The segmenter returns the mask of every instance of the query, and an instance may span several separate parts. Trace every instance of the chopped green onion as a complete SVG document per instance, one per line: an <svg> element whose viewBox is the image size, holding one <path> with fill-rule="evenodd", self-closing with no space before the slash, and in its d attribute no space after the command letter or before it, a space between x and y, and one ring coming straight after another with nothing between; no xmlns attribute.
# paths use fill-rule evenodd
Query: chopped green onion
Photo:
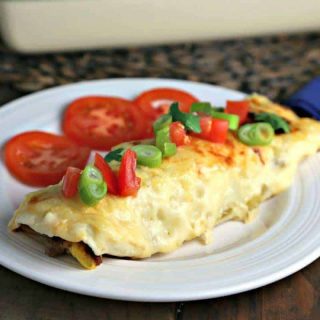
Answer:
<svg viewBox="0 0 320 320"><path fill-rule="evenodd" d="M172 116L168 114L165 114L161 116L153 123L153 128L155 133L156 132L161 129L165 127L170 125L172 122Z"/></svg>
<svg viewBox="0 0 320 320"><path fill-rule="evenodd" d="M232 130L237 130L239 126L239 116L231 114L227 114L223 112L212 111L211 114L212 117L218 119L227 120L229 123L229 129Z"/></svg>
<svg viewBox="0 0 320 320"><path fill-rule="evenodd" d="M192 131L196 133L201 133L200 121L200 117L196 115L194 115L190 113L185 113L180 111L178 105L178 103L174 102L176 103L171 104L170 109L170 113L172 117L173 121L179 121L184 125L186 129Z"/></svg>
<svg viewBox="0 0 320 320"><path fill-rule="evenodd" d="M281 132L288 133L290 132L290 128L288 123L282 118L275 114L271 113L259 113L261 114L256 114L254 117L256 122L265 122L270 124L276 132Z"/></svg>
<svg viewBox="0 0 320 320"><path fill-rule="evenodd" d="M177 150L177 147L175 143L167 142L165 144L164 142L163 149L163 156L164 158L169 157L170 157L176 154Z"/></svg>
<svg viewBox="0 0 320 320"><path fill-rule="evenodd" d="M155 167L159 167L161 165L162 159L162 154L160 150L156 147L151 145L136 145L138 146L134 146L131 148L137 155L137 161L139 165L141 165L153 168Z"/></svg>
<svg viewBox="0 0 320 320"><path fill-rule="evenodd" d="M156 147L162 151L164 143L169 142L170 142L170 131L169 126L168 126L161 129L156 132Z"/></svg>
<svg viewBox="0 0 320 320"><path fill-rule="evenodd" d="M170 141L170 131L169 126L168 126L161 129L156 132L156 147L161 150L163 158L164 157L168 157L174 155L176 152L176 145Z"/></svg>
<svg viewBox="0 0 320 320"><path fill-rule="evenodd" d="M92 165L87 165L83 171L80 177L78 188L80 197L83 203L89 206L93 206L99 202L103 198L107 192L107 186L100 171Z"/></svg>
<svg viewBox="0 0 320 320"><path fill-rule="evenodd" d="M247 145L254 146L264 146L270 144L274 137L274 130L272 126L268 123L264 123L260 122L262 123L249 124L243 125L238 131L238 136L241 142L242 142Z"/></svg>
<svg viewBox="0 0 320 320"><path fill-rule="evenodd" d="M199 112L204 113L208 115L210 115L213 110L213 109L210 103L208 102L196 102L192 104L191 107L190 111L193 112Z"/></svg>
<svg viewBox="0 0 320 320"><path fill-rule="evenodd" d="M121 161L123 155L125 151L125 149L123 148L119 148L114 150L113 150L110 152L104 157L105 161L110 162L114 160L117 161Z"/></svg>

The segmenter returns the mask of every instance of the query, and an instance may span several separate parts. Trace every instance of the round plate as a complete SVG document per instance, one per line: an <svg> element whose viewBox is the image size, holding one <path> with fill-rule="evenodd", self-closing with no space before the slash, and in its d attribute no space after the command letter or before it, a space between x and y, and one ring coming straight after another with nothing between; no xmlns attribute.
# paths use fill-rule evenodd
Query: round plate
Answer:
<svg viewBox="0 0 320 320"><path fill-rule="evenodd" d="M8 221L25 194L33 189L20 184L9 175L2 161L0 165L0 264L29 278L51 286L83 294L108 298L139 301L177 301L203 299L224 296L252 289L273 282L297 271L318 258L320 254L320 176L319 155L315 155L300 165L293 185L290 190L262 204L257 218L251 224L243 224L239 222L228 222L214 228L214 243L206 246L195 240L187 243L171 254L157 255L149 259L138 261L104 258L104 263L93 271L83 271L71 257L51 258L46 256L41 245L21 233L12 233L7 231ZM131 99L146 89L157 87L169 87L180 88L189 92L204 101L209 101L218 106L224 105L227 99L242 99L245 94L215 86L184 81L152 79L118 79L86 82L51 89L22 98L12 102L0 109L1 146L10 137L22 131L37 129L59 133L61 115L66 105L74 99L81 96L98 94L118 96Z"/></svg>

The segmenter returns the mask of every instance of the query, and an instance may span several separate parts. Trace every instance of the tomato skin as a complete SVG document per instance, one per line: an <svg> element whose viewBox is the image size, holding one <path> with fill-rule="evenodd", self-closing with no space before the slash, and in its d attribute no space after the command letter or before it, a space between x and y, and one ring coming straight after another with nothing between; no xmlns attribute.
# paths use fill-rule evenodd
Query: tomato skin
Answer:
<svg viewBox="0 0 320 320"><path fill-rule="evenodd" d="M65 112L62 127L64 133L68 137L79 144L98 150L109 150L114 146L123 142L133 140L140 139L146 132L145 120L141 114L140 109L130 101L122 98L102 96L88 96L77 99L68 105Z"/></svg>
<svg viewBox="0 0 320 320"><path fill-rule="evenodd" d="M135 196L139 190L141 182L141 178L136 176L136 169L137 157L135 152L128 148L124 154L120 166L118 179L119 185L119 192L120 196L124 197L129 196Z"/></svg>
<svg viewBox="0 0 320 320"><path fill-rule="evenodd" d="M190 141L190 139L186 132L186 131L182 123L180 122L172 122L170 126L170 138L171 142L175 143L177 146L181 146L189 143Z"/></svg>
<svg viewBox="0 0 320 320"><path fill-rule="evenodd" d="M78 190L78 185L81 173L81 170L77 168L72 167L68 167L68 168L65 175L63 179L62 190L64 197L68 198L72 198L73 197L77 194Z"/></svg>
<svg viewBox="0 0 320 320"><path fill-rule="evenodd" d="M95 156L94 166L98 169L100 170L107 185L108 191L108 193L115 195L119 194L118 193L118 185L117 178L115 174L109 165L100 154L96 153Z"/></svg>
<svg viewBox="0 0 320 320"><path fill-rule="evenodd" d="M250 105L249 101L245 100L241 101L234 101L228 100L227 103L226 110L225 108L225 113L238 115L239 117L239 123L240 125L246 122L248 118L249 110L249 105Z"/></svg>
<svg viewBox="0 0 320 320"><path fill-rule="evenodd" d="M81 147L65 137L49 133L38 131L32 131L19 134L12 138L5 144L4 155L6 165L11 174L16 177L19 181L31 186L42 187L58 183L63 177L68 167L73 166L81 169L85 166L90 154L90 150L85 147Z"/></svg>
<svg viewBox="0 0 320 320"><path fill-rule="evenodd" d="M217 119L213 119L212 121L212 125L210 135L210 141L217 143L225 143L226 141L228 132L229 124L227 120Z"/></svg>

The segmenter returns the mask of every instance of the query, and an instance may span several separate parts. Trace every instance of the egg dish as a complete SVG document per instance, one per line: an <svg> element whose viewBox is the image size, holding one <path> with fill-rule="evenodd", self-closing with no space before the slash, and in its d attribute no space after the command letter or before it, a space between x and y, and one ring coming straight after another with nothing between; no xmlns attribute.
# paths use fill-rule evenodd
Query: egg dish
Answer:
<svg viewBox="0 0 320 320"><path fill-rule="evenodd" d="M121 197L109 194L93 206L86 206L81 200L79 194L72 198L65 198L62 193L62 183L28 194L9 223L9 230L14 231L22 231L43 239L50 255L69 253L86 269L92 269L101 263L103 255L140 259L147 258L157 253L168 253L182 246L185 241L199 238L205 243L209 243L212 229L217 224L229 220L248 222L255 216L257 208L261 202L287 189L292 182L299 162L306 157L316 153L320 146L320 125L317 121L307 118L300 118L291 111L270 101L263 96L253 95L249 97L250 113L258 114L267 112L278 115L290 125L290 132L276 135L270 144L265 146L252 146L242 143L234 132L229 131L226 142L222 144L215 143L191 136L189 143L178 147L177 154L164 159L159 167L138 166L136 173L141 179L141 186L136 196ZM116 173L119 169L119 165L113 164L112 168Z"/></svg>

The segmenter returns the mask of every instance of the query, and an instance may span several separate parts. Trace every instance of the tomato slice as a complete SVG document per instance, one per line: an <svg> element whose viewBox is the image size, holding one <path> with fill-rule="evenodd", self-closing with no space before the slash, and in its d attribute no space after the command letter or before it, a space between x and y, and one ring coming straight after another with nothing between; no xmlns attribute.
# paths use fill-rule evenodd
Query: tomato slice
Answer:
<svg viewBox="0 0 320 320"><path fill-rule="evenodd" d="M108 190L108 194L109 193L116 195L118 194L118 187L117 178L115 174L109 165L100 154L96 153L95 158L94 164L96 168L98 168L102 174L105 182L106 182Z"/></svg>
<svg viewBox="0 0 320 320"><path fill-rule="evenodd" d="M122 158L119 171L119 186L120 196L132 196L136 195L140 187L141 182L141 178L136 176L136 169L137 157L135 152L130 149L127 149Z"/></svg>
<svg viewBox="0 0 320 320"><path fill-rule="evenodd" d="M190 141L190 139L186 132L186 131L182 123L178 122L173 122L170 126L170 140L178 146L184 145L189 143Z"/></svg>
<svg viewBox="0 0 320 320"><path fill-rule="evenodd" d="M229 127L229 123L227 120L217 119L213 119L212 121L212 125L210 135L210 141L217 143L225 143L227 136Z"/></svg>
<svg viewBox="0 0 320 320"><path fill-rule="evenodd" d="M62 191L64 196L67 198L71 198L75 196L77 193L78 189L78 185L81 173L81 170L77 168L72 167L68 167L65 175L63 179Z"/></svg>
<svg viewBox="0 0 320 320"><path fill-rule="evenodd" d="M37 131L32 131L17 135L7 142L4 152L5 156L5 162L9 171L19 180L24 183L33 186L46 186L57 183L61 180L69 166L83 169L88 159L90 152L89 148L79 146L65 137L53 134Z"/></svg>
<svg viewBox="0 0 320 320"><path fill-rule="evenodd" d="M179 102L179 109L185 112L189 112L191 106L193 102L198 102L198 99L186 92L181 90L170 88L159 88L155 89L152 89L144 92L135 98L134 102L141 110L144 114L146 118L150 120L148 124L145 124L147 128L145 132L146 136L142 138L148 138L153 136L152 123L160 116L168 112L170 105L174 102Z"/></svg>
<svg viewBox="0 0 320 320"><path fill-rule="evenodd" d="M248 117L249 109L249 101L245 100L241 101L232 101L228 100L227 103L227 105L225 111L226 113L231 114L238 115L239 117L239 121L240 125L246 122Z"/></svg>
<svg viewBox="0 0 320 320"><path fill-rule="evenodd" d="M80 144L99 150L109 150L114 146L123 142L138 139L142 137L145 130L146 130L143 117L139 109L131 102L125 99L112 97L90 96L74 100L67 108L64 116L63 125L63 131L69 138Z"/></svg>

